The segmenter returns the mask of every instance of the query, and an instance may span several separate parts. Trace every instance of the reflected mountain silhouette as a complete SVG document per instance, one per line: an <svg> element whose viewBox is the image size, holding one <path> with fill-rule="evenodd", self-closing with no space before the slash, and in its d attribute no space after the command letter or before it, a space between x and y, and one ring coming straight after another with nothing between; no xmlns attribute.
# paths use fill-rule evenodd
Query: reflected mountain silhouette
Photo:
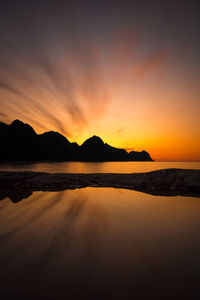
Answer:
<svg viewBox="0 0 200 300"><path fill-rule="evenodd" d="M70 143L66 137L57 132L51 131L41 134L37 134L29 124L26 124L19 120L15 120L10 125L0 122L0 140L1 144L0 153L0 161L97 161L152 161L152 159L148 153L144 150L140 152L132 151L129 154L126 150L113 147L103 142L100 137L94 136L88 139L80 146L76 143Z"/></svg>

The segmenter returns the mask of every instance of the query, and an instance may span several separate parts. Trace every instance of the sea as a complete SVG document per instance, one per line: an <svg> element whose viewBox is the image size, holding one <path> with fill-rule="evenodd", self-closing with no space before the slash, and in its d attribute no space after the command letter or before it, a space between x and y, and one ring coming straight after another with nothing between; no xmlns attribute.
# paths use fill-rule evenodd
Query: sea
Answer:
<svg viewBox="0 0 200 300"><path fill-rule="evenodd" d="M123 173L146 172L156 170L172 168L196 169L200 169L200 162L162 162L155 161L151 162L43 162L33 163L29 162L7 163L0 163L0 171L32 171L37 172L60 173Z"/></svg>
<svg viewBox="0 0 200 300"><path fill-rule="evenodd" d="M196 197L170 196L154 196L144 193L131 190L110 188L91 188L86 188L53 192L33 192L21 201L14 202L0 194L0 289L1 299L66 299L101 300L164 299L169 300L200 299L200 198ZM30 171L84 173L123 173L144 172L167 168L179 168L200 169L200 162L117 162L95 163L68 162L66 163L7 164L1 164L0 170L19 171Z"/></svg>

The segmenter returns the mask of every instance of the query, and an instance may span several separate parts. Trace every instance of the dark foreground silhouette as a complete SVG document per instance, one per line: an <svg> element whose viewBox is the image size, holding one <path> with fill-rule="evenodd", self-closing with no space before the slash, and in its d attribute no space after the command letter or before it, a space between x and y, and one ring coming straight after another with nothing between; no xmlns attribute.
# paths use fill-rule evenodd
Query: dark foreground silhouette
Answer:
<svg viewBox="0 0 200 300"><path fill-rule="evenodd" d="M17 202L30 196L33 191L56 191L60 190L81 188L88 187L109 187L131 189L147 193L152 195L169 196L177 196L175 195L200 197L200 170L174 169L166 169L144 173L122 174L105 173L87 174L58 173L53 174L38 172L14 172L0 171L0 200L9 197L13 202Z"/></svg>
<svg viewBox="0 0 200 300"><path fill-rule="evenodd" d="M80 146L76 143L70 143L66 137L57 132L52 131L41 134L37 134L31 126L15 119L10 125L0 122L0 140L1 144L0 151L0 161L152 161L152 159L146 151L137 152L132 150L129 154L126 150L116 148L104 143L100 137L94 136L88 139Z"/></svg>

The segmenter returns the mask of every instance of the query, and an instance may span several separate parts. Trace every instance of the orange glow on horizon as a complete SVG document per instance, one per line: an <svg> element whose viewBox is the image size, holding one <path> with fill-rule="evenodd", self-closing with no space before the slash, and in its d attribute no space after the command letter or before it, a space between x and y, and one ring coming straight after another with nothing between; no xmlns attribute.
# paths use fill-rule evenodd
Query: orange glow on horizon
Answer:
<svg viewBox="0 0 200 300"><path fill-rule="evenodd" d="M106 51L97 44L91 45L90 50L91 56L86 58L85 53L87 49L81 50L77 53L70 49L64 48L58 59L48 60L39 64L22 62L16 63L17 72L8 69L4 81L0 83L1 110L0 117L1 121L10 122L17 118L30 124L37 133L52 130L57 131L65 135L71 142L75 141L80 144L86 139L95 134L99 136L107 143L115 147L138 151L147 150L154 160L200 160L200 124L199 119L200 103L198 98L200 94L198 81L188 77L178 65L179 61L172 46L166 49L159 49L140 55L141 38L134 34L133 36L117 37Z"/></svg>

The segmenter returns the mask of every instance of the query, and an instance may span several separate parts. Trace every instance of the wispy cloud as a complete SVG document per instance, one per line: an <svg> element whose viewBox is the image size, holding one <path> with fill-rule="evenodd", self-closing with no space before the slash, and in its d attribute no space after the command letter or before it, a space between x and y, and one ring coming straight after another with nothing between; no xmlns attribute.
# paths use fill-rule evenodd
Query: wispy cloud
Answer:
<svg viewBox="0 0 200 300"><path fill-rule="evenodd" d="M151 75L155 72L158 72L158 77L161 79L164 73L163 72L163 68L164 68L170 53L169 50L157 50L159 51L155 51L153 54L149 55L146 57L140 62L134 66L133 71L133 76L134 80L139 81L140 81L144 80L146 76Z"/></svg>

